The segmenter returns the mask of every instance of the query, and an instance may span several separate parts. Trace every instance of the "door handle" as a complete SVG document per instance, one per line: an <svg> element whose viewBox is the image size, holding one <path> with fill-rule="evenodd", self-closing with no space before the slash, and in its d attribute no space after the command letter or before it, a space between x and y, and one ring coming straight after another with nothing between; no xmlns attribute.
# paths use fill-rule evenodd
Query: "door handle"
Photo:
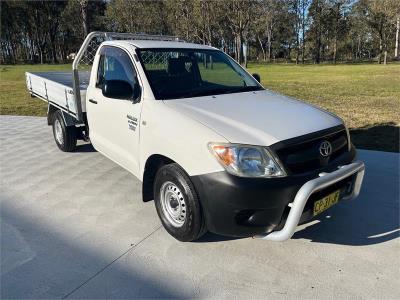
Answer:
<svg viewBox="0 0 400 300"><path fill-rule="evenodd" d="M89 103L90 102L94 104L98 104L96 103L98 102L93 99L89 99Z"/></svg>

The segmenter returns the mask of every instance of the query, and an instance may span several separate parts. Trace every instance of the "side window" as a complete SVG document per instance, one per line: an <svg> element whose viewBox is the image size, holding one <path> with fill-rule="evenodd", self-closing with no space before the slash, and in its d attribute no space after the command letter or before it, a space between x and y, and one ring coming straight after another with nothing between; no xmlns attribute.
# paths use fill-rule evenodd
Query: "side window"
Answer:
<svg viewBox="0 0 400 300"><path fill-rule="evenodd" d="M107 47L103 47L100 53L100 57L97 75L96 87L101 88L105 81L112 80L119 80L129 82L133 87L137 80L137 76L131 60L127 53L121 49L114 47L109 47L105 46Z"/></svg>

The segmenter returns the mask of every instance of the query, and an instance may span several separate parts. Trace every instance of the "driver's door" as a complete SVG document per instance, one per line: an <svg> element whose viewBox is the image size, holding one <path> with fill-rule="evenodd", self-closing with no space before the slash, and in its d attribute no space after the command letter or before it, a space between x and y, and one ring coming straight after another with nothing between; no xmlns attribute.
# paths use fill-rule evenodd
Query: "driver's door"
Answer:
<svg viewBox="0 0 400 300"><path fill-rule="evenodd" d="M97 75L96 82L91 84L87 92L87 100L86 104L88 119L90 139L96 149L137 176L139 172L139 144L140 118L142 103L140 100L136 103L132 100L110 98L103 95L102 89L106 81L113 80L117 80L129 82L133 88L138 82L137 74L130 56L126 51L120 48L111 46L103 46L101 50L97 70Z"/></svg>

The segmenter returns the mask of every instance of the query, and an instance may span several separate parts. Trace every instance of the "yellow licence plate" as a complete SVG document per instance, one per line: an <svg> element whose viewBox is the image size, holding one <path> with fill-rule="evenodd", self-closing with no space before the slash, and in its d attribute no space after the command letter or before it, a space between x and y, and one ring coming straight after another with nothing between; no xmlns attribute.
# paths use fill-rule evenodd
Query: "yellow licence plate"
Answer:
<svg viewBox="0 0 400 300"><path fill-rule="evenodd" d="M328 195L321 199L316 201L314 204L313 215L316 216L316 215L321 213L337 203L339 199L340 191L341 190L338 190Z"/></svg>

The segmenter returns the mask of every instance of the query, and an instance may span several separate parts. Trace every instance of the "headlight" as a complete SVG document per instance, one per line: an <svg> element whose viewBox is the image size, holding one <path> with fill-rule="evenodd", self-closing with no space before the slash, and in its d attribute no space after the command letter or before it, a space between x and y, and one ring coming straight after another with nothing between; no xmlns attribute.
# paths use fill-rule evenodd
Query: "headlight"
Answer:
<svg viewBox="0 0 400 300"><path fill-rule="evenodd" d="M226 144L210 143L209 147L211 151L226 170L233 175L244 177L279 177L286 176L286 173L266 147L255 146L236 144Z"/></svg>

